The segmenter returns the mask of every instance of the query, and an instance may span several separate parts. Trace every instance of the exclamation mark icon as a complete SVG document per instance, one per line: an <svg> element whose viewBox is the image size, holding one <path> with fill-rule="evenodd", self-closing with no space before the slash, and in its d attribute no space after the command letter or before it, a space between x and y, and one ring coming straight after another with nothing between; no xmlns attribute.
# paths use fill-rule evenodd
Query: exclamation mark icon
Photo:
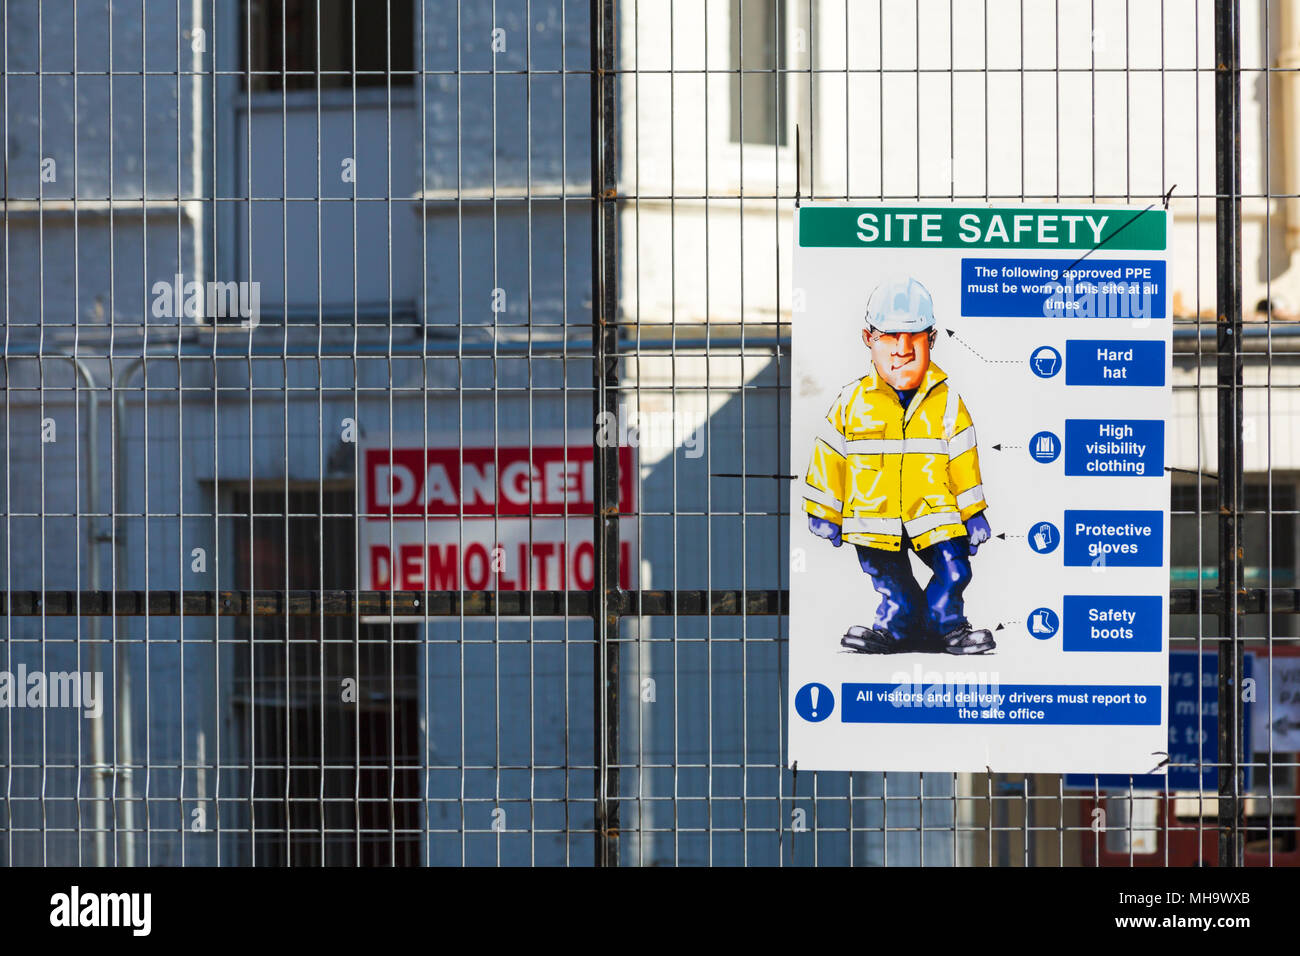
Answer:
<svg viewBox="0 0 1300 956"><path fill-rule="evenodd" d="M796 711L801 718L808 721L816 722L827 719L835 709L835 697L830 688L822 684L809 682L799 689L794 701Z"/></svg>

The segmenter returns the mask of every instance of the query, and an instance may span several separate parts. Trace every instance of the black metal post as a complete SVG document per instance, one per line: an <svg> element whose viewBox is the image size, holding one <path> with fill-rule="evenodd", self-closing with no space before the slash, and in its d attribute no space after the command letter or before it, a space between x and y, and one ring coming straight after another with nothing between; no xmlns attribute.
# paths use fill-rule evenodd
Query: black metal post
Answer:
<svg viewBox="0 0 1300 956"><path fill-rule="evenodd" d="M618 365L616 259L615 76L614 0L592 0L590 7L591 86L592 292L594 478L595 482L593 615L595 643L594 678L595 762L595 865L616 867L619 862L618 764L619 662L618 640L621 600L619 589L619 469L617 442L601 441L606 414L618 415Z"/></svg>
<svg viewBox="0 0 1300 956"><path fill-rule="evenodd" d="M1239 343L1241 331L1241 188L1239 18L1238 0L1215 0L1215 56L1217 381L1219 591L1221 596L1218 679L1218 865L1235 867L1242 863L1241 789L1242 723L1241 680L1243 657L1240 641L1243 554L1240 533L1242 502L1242 359Z"/></svg>

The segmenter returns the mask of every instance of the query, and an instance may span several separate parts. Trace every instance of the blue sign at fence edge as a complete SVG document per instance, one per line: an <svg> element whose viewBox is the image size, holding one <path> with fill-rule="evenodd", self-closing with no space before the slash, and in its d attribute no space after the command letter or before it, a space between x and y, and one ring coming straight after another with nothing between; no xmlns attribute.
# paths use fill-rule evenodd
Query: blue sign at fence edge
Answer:
<svg viewBox="0 0 1300 956"><path fill-rule="evenodd" d="M1200 781L1196 779L1196 768L1188 766L1169 767L1167 775L1153 774L1149 775L1093 774L1079 773L1062 775L1062 784L1065 789L1089 791L1128 790L1130 786L1136 790L1174 791L1183 790L1217 791L1217 713L1206 713L1200 708L1201 728L1206 734L1206 745L1203 749ZM1208 690L1217 698L1217 652L1207 651L1199 654L1195 651L1171 650L1169 654L1170 680L1167 699L1171 712L1168 716L1168 734L1173 735L1177 710L1175 706L1175 665L1193 663L1199 657L1203 661L1199 671L1193 667L1191 675L1208 673L1205 661L1213 662L1214 682L1201 681L1202 694ZM1243 789L1250 790L1252 779L1250 763L1253 759L1250 730L1253 705L1249 700L1243 704L1242 716L1244 728ZM1255 654L1248 651L1244 655L1243 678L1248 679L1253 675ZM1179 727L1196 731L1195 714L1190 721L1179 722Z"/></svg>

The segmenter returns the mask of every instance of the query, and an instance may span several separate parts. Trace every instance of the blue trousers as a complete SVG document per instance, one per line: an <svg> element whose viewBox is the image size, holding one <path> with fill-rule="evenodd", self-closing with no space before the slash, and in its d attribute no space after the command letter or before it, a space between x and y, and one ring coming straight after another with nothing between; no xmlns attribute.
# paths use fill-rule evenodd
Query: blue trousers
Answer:
<svg viewBox="0 0 1300 956"><path fill-rule="evenodd" d="M913 574L908 553L911 549L905 536L900 551L894 552L856 546L859 563L881 597L873 627L899 640L923 640L942 635L967 622L964 612L963 592L972 579L968 539L963 537L941 541L916 553L931 570L932 577L923 591Z"/></svg>

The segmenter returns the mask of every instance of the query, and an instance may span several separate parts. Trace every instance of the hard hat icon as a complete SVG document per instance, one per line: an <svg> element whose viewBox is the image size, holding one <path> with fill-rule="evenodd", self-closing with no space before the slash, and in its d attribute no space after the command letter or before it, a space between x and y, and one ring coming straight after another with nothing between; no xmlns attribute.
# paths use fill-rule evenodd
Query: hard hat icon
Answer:
<svg viewBox="0 0 1300 956"><path fill-rule="evenodd" d="M1031 355L1031 368L1039 378L1052 378L1059 370L1061 365L1061 355L1056 349L1049 346L1040 346Z"/></svg>
<svg viewBox="0 0 1300 956"><path fill-rule="evenodd" d="M866 319L867 325L885 333L905 333L927 331L935 326L932 297L924 285L911 276L889 277L877 286L869 298Z"/></svg>

